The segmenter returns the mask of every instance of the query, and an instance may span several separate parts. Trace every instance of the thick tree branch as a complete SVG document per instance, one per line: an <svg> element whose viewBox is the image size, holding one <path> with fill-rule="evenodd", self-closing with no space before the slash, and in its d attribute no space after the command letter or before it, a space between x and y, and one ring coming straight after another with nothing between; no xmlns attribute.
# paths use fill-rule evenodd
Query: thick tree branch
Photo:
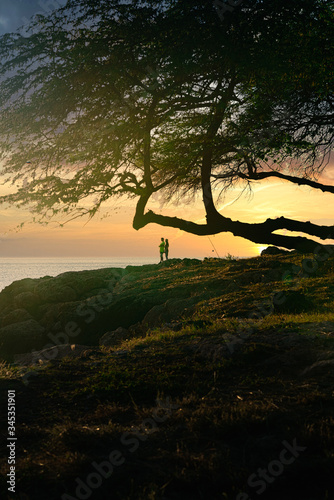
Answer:
<svg viewBox="0 0 334 500"><path fill-rule="evenodd" d="M334 238L334 226L317 226L308 222L305 223L286 219L282 217L278 219L267 219L265 222L256 224L234 221L220 215L220 218L212 223L203 225L184 220L177 217L172 217L160 215L150 211L146 213L141 212L142 205L137 207L137 211L133 223L133 227L138 230L150 223L155 223L164 226L173 227L194 234L202 236L216 234L223 232L230 232L235 236L239 236L247 239L257 244L270 244L290 249L295 249L304 253L312 253L319 245L316 241L300 236L291 236L276 234L272 232L283 228L284 230L288 226L291 231L301 231L312 234L309 227L316 228L312 230L322 240Z"/></svg>
<svg viewBox="0 0 334 500"><path fill-rule="evenodd" d="M272 177L275 177L295 183L299 185L305 185L309 186L313 188L319 189L324 192L334 193L334 186L327 185L305 178L299 178L301 177L287 175L276 171L271 172L263 172L259 173L249 174L238 173L238 176L243 179L252 180L260 180ZM211 176L217 178L221 178L218 174L217 176Z"/></svg>

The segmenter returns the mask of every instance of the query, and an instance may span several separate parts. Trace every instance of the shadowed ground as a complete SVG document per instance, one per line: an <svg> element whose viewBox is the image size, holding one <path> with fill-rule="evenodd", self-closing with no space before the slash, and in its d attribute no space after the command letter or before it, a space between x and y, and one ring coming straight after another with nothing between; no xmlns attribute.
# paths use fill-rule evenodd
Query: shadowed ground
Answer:
<svg viewBox="0 0 334 500"><path fill-rule="evenodd" d="M145 499L294 499L313 500L333 498L332 474L334 463L333 449L334 439L333 400L334 366L333 259L316 262L312 257L290 254L235 261L213 259L202 262L176 261L165 267L157 266L126 283L128 296L138 291L139 281L143 290L183 290L182 299L198 298L174 318L166 302L172 298L170 293L148 317L151 326L143 320L124 338L109 347L93 345L68 349L79 354L29 366L2 364L0 389L2 409L5 416L7 389L15 389L17 403L17 453L16 472L17 489L25 500L86 498ZM7 452L6 447L6 421L1 422L1 488L6 499Z"/></svg>

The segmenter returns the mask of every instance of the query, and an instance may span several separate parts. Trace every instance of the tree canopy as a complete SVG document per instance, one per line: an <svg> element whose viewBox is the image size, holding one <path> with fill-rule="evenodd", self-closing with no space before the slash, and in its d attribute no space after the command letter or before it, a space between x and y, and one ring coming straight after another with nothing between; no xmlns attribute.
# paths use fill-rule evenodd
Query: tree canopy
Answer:
<svg viewBox="0 0 334 500"><path fill-rule="evenodd" d="M246 0L236 2L169 0L163 1L69 0L65 6L50 14L34 18L27 33L5 34L0 40L0 102L1 106L0 145L3 178L18 189L1 198L0 202L30 207L40 220L48 220L58 214L71 216L94 215L109 198L125 195L137 199L133 225L136 230L152 222L200 235L209 235L227 231L260 244L271 244L307 252L315 248L314 236L326 240L334 237L334 227L280 217L259 223L232 221L217 210L215 196L239 183L249 186L271 176L334 194L334 186L324 184L318 179L326 167L333 144L333 3L325 0ZM150 211L150 198L160 191L165 200L180 199L187 193L202 196L206 219L206 225ZM276 230L301 231L305 236L281 235ZM89 209L80 205L81 201L94 196Z"/></svg>

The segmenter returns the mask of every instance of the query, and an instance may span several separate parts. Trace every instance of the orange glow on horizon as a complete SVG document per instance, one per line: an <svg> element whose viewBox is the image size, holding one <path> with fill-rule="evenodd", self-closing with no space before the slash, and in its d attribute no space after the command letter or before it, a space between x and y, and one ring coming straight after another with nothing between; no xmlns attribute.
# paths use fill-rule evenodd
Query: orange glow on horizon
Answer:
<svg viewBox="0 0 334 500"><path fill-rule="evenodd" d="M96 218L87 223L82 219L75 220L61 228L52 223L45 227L29 224L18 232L10 231L22 221L28 218L28 213L11 208L0 211L1 230L0 235L0 256L85 256L90 257L151 256L156 258L158 251L158 244L162 236L170 240L170 257L192 257L201 258L213 256L223 258L229 254L240 257L258 256L267 246L265 242L257 245L243 238L235 237L230 233L221 233L210 237L193 235L176 229L151 224L136 232L132 227L132 222L135 206L134 202L125 201L117 205L113 201L106 204L106 209L111 210L111 216L103 219ZM297 186L284 181L271 179L260 183L254 183L251 197L240 195L242 187L233 188L217 205L221 214L234 220L261 223L268 218L285 217L298 220L308 220L321 225L333 225L333 212L328 210L332 205L334 195L304 186ZM171 216L176 216L201 223L205 222L204 210L201 201L190 205L169 205L161 209L161 213ZM326 173L327 184L334 183L334 165ZM154 203L147 207L160 211L159 203ZM279 231L283 234L290 234L283 231Z"/></svg>

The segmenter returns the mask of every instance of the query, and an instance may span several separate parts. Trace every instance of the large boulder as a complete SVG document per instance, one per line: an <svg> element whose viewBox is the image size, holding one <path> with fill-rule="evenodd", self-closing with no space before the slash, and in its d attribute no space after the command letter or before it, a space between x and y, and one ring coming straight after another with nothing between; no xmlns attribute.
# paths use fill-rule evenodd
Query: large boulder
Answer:
<svg viewBox="0 0 334 500"><path fill-rule="evenodd" d="M182 315L188 315L192 313L194 304L198 301L194 298L189 299L168 299L165 303L155 306L149 310L142 321L142 323L145 327L152 328L157 327L164 323L170 323L170 322L178 319Z"/></svg>
<svg viewBox="0 0 334 500"><path fill-rule="evenodd" d="M128 339L132 336L129 330L122 327L118 327L115 331L108 332L103 335L100 340L99 343L100 346L111 347L119 344L123 341Z"/></svg>
<svg viewBox="0 0 334 500"><path fill-rule="evenodd" d="M77 294L75 290L71 287L63 284L57 280L51 278L48 280L44 280L36 285L35 289L35 293L39 298L39 302L55 303L64 302L71 302L77 300Z"/></svg>
<svg viewBox="0 0 334 500"><path fill-rule="evenodd" d="M329 359L325 360L322 360L318 361L305 369L303 371L300 376L313 376L326 375L331 376L333 372L334 364L334 359Z"/></svg>
<svg viewBox="0 0 334 500"><path fill-rule="evenodd" d="M274 312L284 314L295 313L299 313L308 311L312 309L313 305L309 298L308 298L301 292L297 290L289 290L276 293L273 298Z"/></svg>
<svg viewBox="0 0 334 500"><path fill-rule="evenodd" d="M38 279L25 278L14 282L10 285L4 288L0 293L0 314L1 316L5 315L9 313L14 309L20 308L25 309L30 306L34 306L39 299L34 293L35 285L44 278Z"/></svg>
<svg viewBox="0 0 334 500"><path fill-rule="evenodd" d="M15 323L5 326L0 329L0 348L1 352L4 357L10 357L15 353L23 353L31 350L33 346L41 348L44 342L44 334L45 330L38 322L33 319L31 319L24 321Z"/></svg>
<svg viewBox="0 0 334 500"><path fill-rule="evenodd" d="M109 309L113 296L113 291L117 283L123 275L123 269L111 269L103 269L64 273L54 277L47 276L39 279L25 279L14 282L0 292L0 356L5 359L9 354L15 352L19 353L39 349L47 345L53 344L68 343L74 340L66 333L74 331L79 332L75 338L75 342L97 344L101 334L113 328L117 328L122 322L117 313L113 322L113 314ZM17 339L23 336L24 340L17 343Z"/></svg>
<svg viewBox="0 0 334 500"><path fill-rule="evenodd" d="M286 254L290 253L290 252L279 248L275 246L268 246L268 247L262 250L261 252L261 256L271 255L275 255Z"/></svg>
<svg viewBox="0 0 334 500"><path fill-rule="evenodd" d="M70 271L63 273L56 277L44 283L43 282L36 284L36 292L42 296L45 289L49 287L50 291L47 291L47 296L51 295L52 299L51 290L53 289L54 290L53 294L58 296L58 291L65 290L65 295L58 300L52 302L61 302L74 301L80 299L84 299L108 291L112 291L115 285L119 280L123 274L123 269L112 269L106 268L105 269L76 271Z"/></svg>
<svg viewBox="0 0 334 500"><path fill-rule="evenodd" d="M15 298L14 301L15 307L20 309L24 309L34 314L37 309L40 302L40 297L36 294L34 292L28 291L27 291L19 293Z"/></svg>
<svg viewBox="0 0 334 500"><path fill-rule="evenodd" d="M15 323L17 323L33 319L31 315L29 314L27 310L20 308L22 309L15 309L10 312L2 318L1 324L1 328L2 327Z"/></svg>

